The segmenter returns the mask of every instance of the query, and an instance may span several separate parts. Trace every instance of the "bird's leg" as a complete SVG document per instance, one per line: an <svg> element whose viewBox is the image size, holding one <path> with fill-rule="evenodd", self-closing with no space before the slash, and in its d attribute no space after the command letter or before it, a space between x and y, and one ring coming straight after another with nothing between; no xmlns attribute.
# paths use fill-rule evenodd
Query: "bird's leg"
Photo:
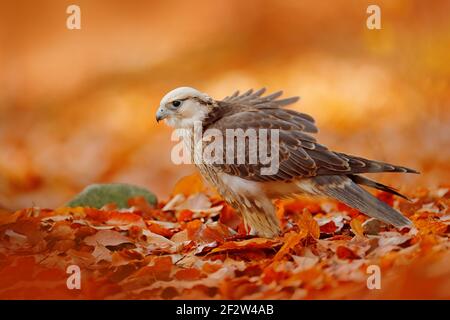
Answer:
<svg viewBox="0 0 450 320"><path fill-rule="evenodd" d="M256 235L256 230L253 228L252 227L247 218L248 216L248 214L243 211L240 211L240 214L239 214L243 220L245 232L246 232L246 235L252 236ZM244 208L243 210L245 210Z"/></svg>
<svg viewBox="0 0 450 320"><path fill-rule="evenodd" d="M272 238L276 236L280 233L280 229L279 222L276 216L276 210L273 204L270 199L266 198L259 198L246 201L245 200L246 206L242 213L244 219L244 223L250 228L250 234L254 234L263 237Z"/></svg>

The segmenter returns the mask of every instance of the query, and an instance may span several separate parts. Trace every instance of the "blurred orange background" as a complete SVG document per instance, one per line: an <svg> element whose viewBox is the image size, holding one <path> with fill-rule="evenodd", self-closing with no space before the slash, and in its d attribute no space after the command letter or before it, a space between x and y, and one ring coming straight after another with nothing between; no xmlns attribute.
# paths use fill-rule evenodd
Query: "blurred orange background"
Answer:
<svg viewBox="0 0 450 320"><path fill-rule="evenodd" d="M157 125L154 114L162 95L175 87L189 85L220 99L238 89L266 87L271 91L283 89L287 95L299 95L303 98L294 107L315 117L320 129L319 140L333 149L415 168L421 171L421 175L379 175L380 180L402 189L448 184L450 161L450 1L375 1L381 8L382 30L369 30L366 25L368 1L341 1L251 0L137 1L100 0L62 1L19 1L0 3L0 207L14 209L36 205L42 207L58 207L87 185L96 182L126 182L146 186L160 197L167 198L176 180L195 169L190 166L175 166L170 159L170 130L162 124ZM81 7L81 30L68 30L66 7L75 3Z"/></svg>

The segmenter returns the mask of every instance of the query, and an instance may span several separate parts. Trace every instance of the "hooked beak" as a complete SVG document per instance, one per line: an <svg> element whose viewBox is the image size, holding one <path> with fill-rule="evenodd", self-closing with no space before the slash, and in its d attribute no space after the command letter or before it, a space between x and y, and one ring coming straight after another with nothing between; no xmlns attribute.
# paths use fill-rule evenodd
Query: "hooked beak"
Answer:
<svg viewBox="0 0 450 320"><path fill-rule="evenodd" d="M160 121L166 118L168 115L166 111L166 110L161 107L157 110L156 115L156 120L159 124L159 120Z"/></svg>

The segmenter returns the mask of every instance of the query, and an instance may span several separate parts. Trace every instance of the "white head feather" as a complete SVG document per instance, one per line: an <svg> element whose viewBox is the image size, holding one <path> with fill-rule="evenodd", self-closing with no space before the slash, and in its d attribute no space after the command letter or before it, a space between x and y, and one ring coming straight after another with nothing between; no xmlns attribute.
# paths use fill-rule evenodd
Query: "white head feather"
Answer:
<svg viewBox="0 0 450 320"><path fill-rule="evenodd" d="M174 100L180 100L185 99L190 97L202 99L200 100L208 100L212 99L206 94L199 91L198 90L191 87L179 87L167 93L161 100L160 105L165 105L169 102L173 101Z"/></svg>
<svg viewBox="0 0 450 320"><path fill-rule="evenodd" d="M164 119L169 126L176 128L189 128L193 127L196 121L202 121L206 116L210 109L209 105L213 104L214 100L206 94L190 87L179 87L169 92L161 99L160 106L157 112L157 120ZM172 105L174 101L180 101L181 105L177 108Z"/></svg>

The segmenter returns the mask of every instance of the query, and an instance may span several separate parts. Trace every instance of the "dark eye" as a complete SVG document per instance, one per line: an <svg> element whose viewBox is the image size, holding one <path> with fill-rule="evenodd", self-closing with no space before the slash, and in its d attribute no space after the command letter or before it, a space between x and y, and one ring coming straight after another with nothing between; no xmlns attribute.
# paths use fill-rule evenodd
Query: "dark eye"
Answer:
<svg viewBox="0 0 450 320"><path fill-rule="evenodd" d="M178 100L174 100L172 103L173 106L175 107L179 107L182 103L182 101Z"/></svg>

